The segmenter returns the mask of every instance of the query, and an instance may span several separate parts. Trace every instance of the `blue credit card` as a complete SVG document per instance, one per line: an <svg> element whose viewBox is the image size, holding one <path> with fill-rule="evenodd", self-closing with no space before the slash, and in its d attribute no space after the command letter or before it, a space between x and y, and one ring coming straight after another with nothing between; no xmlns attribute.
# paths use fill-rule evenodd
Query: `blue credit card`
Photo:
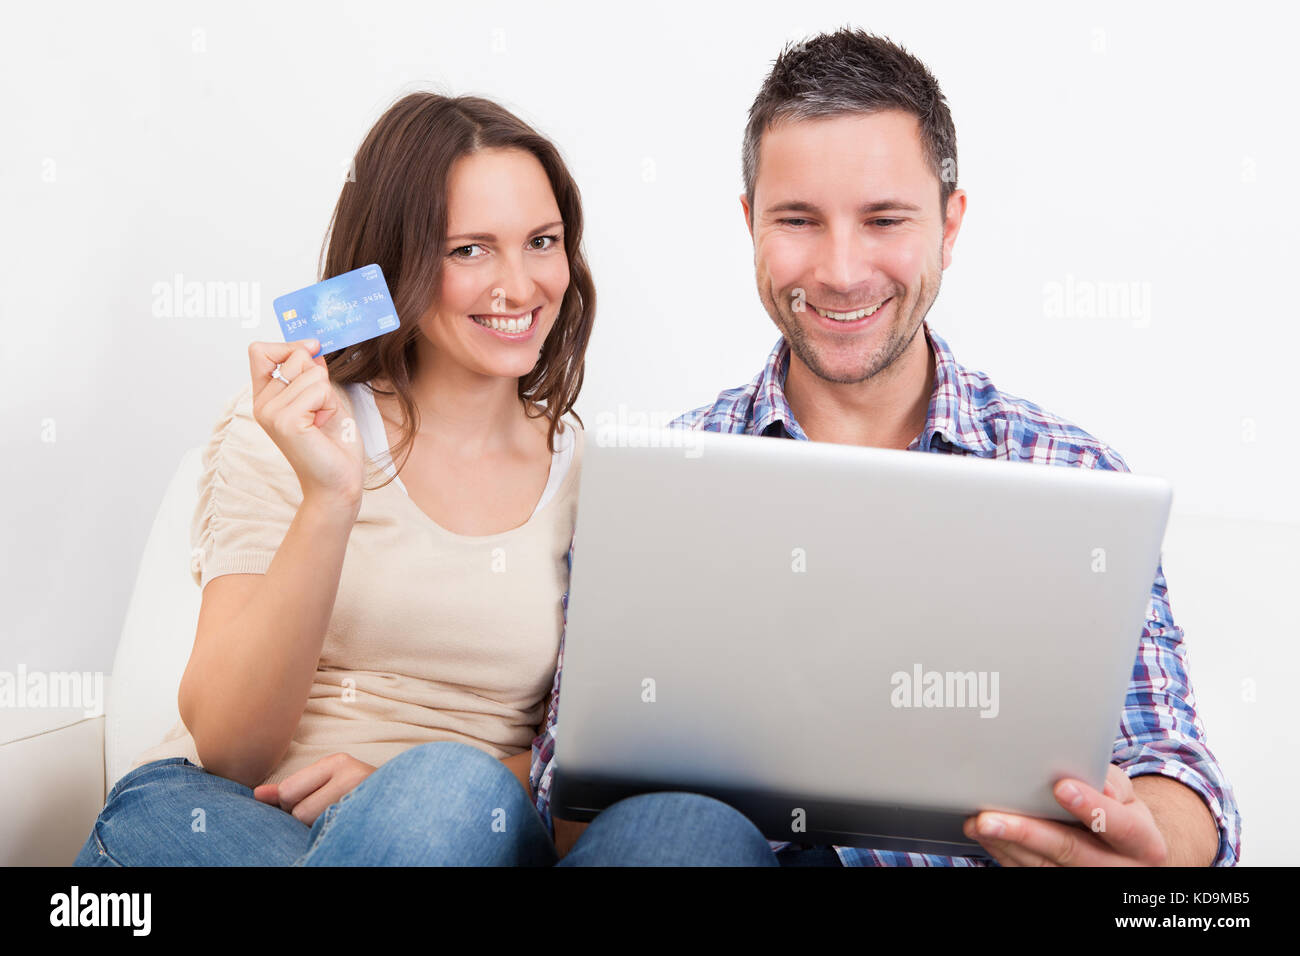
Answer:
<svg viewBox="0 0 1300 956"><path fill-rule="evenodd" d="M381 269L377 264L370 264L276 298L273 305L286 342L304 339L317 339L321 347L317 355L325 355L398 329L400 323Z"/></svg>

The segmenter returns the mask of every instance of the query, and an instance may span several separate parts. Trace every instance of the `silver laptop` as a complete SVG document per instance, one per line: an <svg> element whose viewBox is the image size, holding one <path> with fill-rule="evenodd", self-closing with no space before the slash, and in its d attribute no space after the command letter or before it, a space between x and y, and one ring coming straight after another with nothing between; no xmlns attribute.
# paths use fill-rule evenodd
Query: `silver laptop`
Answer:
<svg viewBox="0 0 1300 956"><path fill-rule="evenodd" d="M1156 477L1018 462L681 430L618 429L589 442L581 477L553 779L552 812L563 819L586 820L622 797L662 789L714 795L742 811L771 840L953 855L988 855L960 830L965 817L985 808L1074 822L1051 795L1054 782L1067 775L1102 788L1146 616L1172 497L1170 484Z"/></svg>

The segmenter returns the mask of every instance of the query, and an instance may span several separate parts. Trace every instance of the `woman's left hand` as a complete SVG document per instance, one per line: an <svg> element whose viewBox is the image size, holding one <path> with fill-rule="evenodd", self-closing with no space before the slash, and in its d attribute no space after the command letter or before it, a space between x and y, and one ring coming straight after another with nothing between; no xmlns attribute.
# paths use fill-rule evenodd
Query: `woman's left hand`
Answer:
<svg viewBox="0 0 1300 956"><path fill-rule="evenodd" d="M311 826L325 809L351 791L377 769L345 753L333 753L292 774L279 783L262 784L254 789L253 794L259 801L278 806L307 826Z"/></svg>

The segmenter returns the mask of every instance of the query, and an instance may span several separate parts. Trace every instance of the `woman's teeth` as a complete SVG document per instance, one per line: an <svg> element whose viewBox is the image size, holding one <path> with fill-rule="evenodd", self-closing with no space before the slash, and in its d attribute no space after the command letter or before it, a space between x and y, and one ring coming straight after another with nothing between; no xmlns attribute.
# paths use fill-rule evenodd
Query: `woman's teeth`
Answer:
<svg viewBox="0 0 1300 956"><path fill-rule="evenodd" d="M503 319L494 317L470 316L476 323L503 332L519 332L526 331L530 328L533 321L533 313L529 312L520 318L513 318Z"/></svg>
<svg viewBox="0 0 1300 956"><path fill-rule="evenodd" d="M837 312L821 309L815 306L811 307L820 315L838 321L854 321L871 315L890 300L887 299L875 306L850 312Z"/></svg>

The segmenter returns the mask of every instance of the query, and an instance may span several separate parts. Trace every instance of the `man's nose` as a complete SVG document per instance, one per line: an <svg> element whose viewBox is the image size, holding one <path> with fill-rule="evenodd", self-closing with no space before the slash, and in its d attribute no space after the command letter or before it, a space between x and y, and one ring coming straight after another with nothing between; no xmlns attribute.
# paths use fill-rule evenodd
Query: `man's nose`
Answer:
<svg viewBox="0 0 1300 956"><path fill-rule="evenodd" d="M814 277L826 288L849 296L856 287L863 284L868 278L871 268L867 249L861 238L846 230L829 230L819 254Z"/></svg>

